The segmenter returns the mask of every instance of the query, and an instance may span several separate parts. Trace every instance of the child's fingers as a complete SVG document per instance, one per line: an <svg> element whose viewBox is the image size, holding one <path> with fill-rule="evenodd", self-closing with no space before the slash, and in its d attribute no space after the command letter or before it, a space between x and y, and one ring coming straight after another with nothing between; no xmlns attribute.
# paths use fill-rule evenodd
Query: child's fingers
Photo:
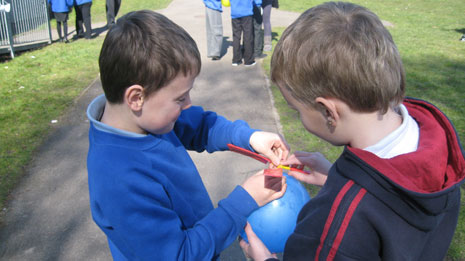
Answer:
<svg viewBox="0 0 465 261"><path fill-rule="evenodd" d="M282 152L280 156L280 160L284 160L288 158L290 152L290 148L288 144L287 144L284 139L280 147L281 152Z"/></svg>
<svg viewBox="0 0 465 261"><path fill-rule="evenodd" d="M250 238L255 238L257 237L252 228L250 224L250 223L247 222L247 223L244 229L246 233L248 239L250 240Z"/></svg>
<svg viewBox="0 0 465 261"><path fill-rule="evenodd" d="M250 259L251 258L248 252L250 247L250 245L243 239L241 239L239 243L241 248L243 251L243 252L247 259Z"/></svg>
<svg viewBox="0 0 465 261"><path fill-rule="evenodd" d="M271 149L274 155L270 155L270 160L272 160L273 164L278 165L282 160L287 159L289 152L289 147L287 143L286 143L282 140L278 141L280 142L276 142L273 144Z"/></svg>
<svg viewBox="0 0 465 261"><path fill-rule="evenodd" d="M260 240L256 235L252 229L250 223L249 225L248 221L244 229L247 236L248 241L250 242L254 242L254 240ZM251 257L249 253L250 249L250 243L248 243L243 239L241 239L239 243L246 257L250 259Z"/></svg>
<svg viewBox="0 0 465 261"><path fill-rule="evenodd" d="M301 151L295 151L294 154L295 155L298 157L308 156L310 153L311 152Z"/></svg>
<svg viewBox="0 0 465 261"><path fill-rule="evenodd" d="M284 152L282 148L280 147L273 147L268 151L264 155L271 160L272 164L276 166L279 165L279 164L283 158L283 154Z"/></svg>
<svg viewBox="0 0 465 261"><path fill-rule="evenodd" d="M282 160L283 153L283 149L279 147L275 149L274 152L280 162L281 158Z"/></svg>
<svg viewBox="0 0 465 261"><path fill-rule="evenodd" d="M262 243L261 239L257 236L253 230L252 226L247 222L247 224L245 228L245 232L247 236L247 238L250 244L252 244L252 242L257 242L257 241Z"/></svg>
<svg viewBox="0 0 465 261"><path fill-rule="evenodd" d="M284 149L286 150L283 150L280 160L286 160L289 156L290 151L288 149Z"/></svg>
<svg viewBox="0 0 465 261"><path fill-rule="evenodd" d="M287 188L286 177L284 176L282 177L281 186L281 191L278 192L273 194L272 196L272 200L274 200L282 197L285 193Z"/></svg>
<svg viewBox="0 0 465 261"><path fill-rule="evenodd" d="M267 260L267 259L272 257L276 257L276 255L271 253L258 236L254 233L253 229L249 223L246 224L245 230L249 243L250 244L242 244L241 247L245 245L247 253L246 256L253 258L255 260Z"/></svg>
<svg viewBox="0 0 465 261"><path fill-rule="evenodd" d="M248 247L249 245L245 240L241 238L239 243L241 248L243 249Z"/></svg>
<svg viewBox="0 0 465 261"><path fill-rule="evenodd" d="M244 239L241 239L239 243L241 248L244 250L245 249L250 245L247 243L247 241L246 243ZM245 251L244 252L245 254Z"/></svg>
<svg viewBox="0 0 465 261"><path fill-rule="evenodd" d="M302 182L313 185L322 186L323 186L326 181L327 177L328 176L324 175L314 172L312 172L308 174L304 174L300 172L294 171L289 171L288 174L289 175L293 177Z"/></svg>
<svg viewBox="0 0 465 261"><path fill-rule="evenodd" d="M296 157L295 153L293 154L286 159L281 162L282 165L303 165L303 164L299 158L297 157Z"/></svg>
<svg viewBox="0 0 465 261"><path fill-rule="evenodd" d="M295 178L300 181L304 181L308 180L308 177L306 176L310 176L308 174L304 174L300 172L296 171L289 171L288 174L289 175Z"/></svg>

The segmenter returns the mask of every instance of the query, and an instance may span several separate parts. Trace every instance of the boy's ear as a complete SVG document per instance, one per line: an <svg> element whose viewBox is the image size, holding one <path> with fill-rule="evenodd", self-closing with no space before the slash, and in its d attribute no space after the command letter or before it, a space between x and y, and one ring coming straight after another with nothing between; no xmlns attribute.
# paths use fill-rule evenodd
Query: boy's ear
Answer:
<svg viewBox="0 0 465 261"><path fill-rule="evenodd" d="M323 115L326 120L327 120L328 126L332 126L335 127L340 117L336 100L328 98L321 97L317 97L315 100L318 107L320 111Z"/></svg>
<svg viewBox="0 0 465 261"><path fill-rule="evenodd" d="M136 111L140 111L144 102L144 89L142 86L138 85L133 85L129 87L125 90L124 97L124 102L129 106L131 110Z"/></svg>

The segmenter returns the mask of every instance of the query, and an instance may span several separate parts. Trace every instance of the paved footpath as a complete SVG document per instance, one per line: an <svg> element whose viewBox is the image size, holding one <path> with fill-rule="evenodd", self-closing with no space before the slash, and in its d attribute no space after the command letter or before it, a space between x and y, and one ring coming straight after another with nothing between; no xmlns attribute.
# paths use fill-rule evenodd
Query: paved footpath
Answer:
<svg viewBox="0 0 465 261"><path fill-rule="evenodd" d="M102 93L98 76L95 81L89 85L66 114L61 118L45 141L28 167L26 175L12 195L8 205L3 211L3 224L0 228L0 260L111 260L105 236L93 222L90 214L87 183L86 158L88 146L88 121L85 115L85 109L92 99ZM202 106L206 109L215 111L231 120L242 119L247 121L252 127L279 133L279 124L268 87L268 81L261 66L261 61L254 67L232 67L232 37L229 7L224 9L223 16L224 38L224 55L220 61L212 61L206 58L205 8L201 0L174 0L167 8L159 11L164 14L187 30L197 42L202 55L202 71L196 81L192 94L193 103ZM191 153L214 204L231 192L236 185L240 184L250 175L263 168L262 164L243 156L228 152L212 153ZM287 26L297 18L298 14L272 9L272 26ZM221 260L246 260L236 242L222 253Z"/></svg>

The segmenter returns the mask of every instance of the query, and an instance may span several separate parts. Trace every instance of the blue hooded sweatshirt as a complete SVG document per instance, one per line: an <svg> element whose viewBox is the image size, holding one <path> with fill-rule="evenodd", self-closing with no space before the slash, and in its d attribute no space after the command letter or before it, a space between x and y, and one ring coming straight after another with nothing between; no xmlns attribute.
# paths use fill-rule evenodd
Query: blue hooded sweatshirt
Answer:
<svg viewBox="0 0 465 261"><path fill-rule="evenodd" d="M75 5L82 5L88 3L92 3L92 0L75 0Z"/></svg>
<svg viewBox="0 0 465 261"><path fill-rule="evenodd" d="M203 0L204 3L207 8L208 8L222 12L222 7L221 0Z"/></svg>
<svg viewBox="0 0 465 261"><path fill-rule="evenodd" d="M201 107L192 106L182 112L171 132L160 135L150 134L140 137L133 137L105 131L98 128L102 123L98 121L103 112L106 100L103 95L94 100L88 107L88 116L91 122L89 133L89 149L87 163L91 211L93 219L107 236L113 260L212 260L235 240L245 225L247 218L258 206L255 201L242 187L238 186L214 208L195 165L186 150L190 150L211 152L228 149L227 144L231 143L251 150L249 139L254 130L242 121L231 122L213 112L204 111Z"/></svg>
<svg viewBox="0 0 465 261"><path fill-rule="evenodd" d="M236 19L234 18L239 18L253 15L253 0L230 0L231 7L231 18Z"/></svg>
<svg viewBox="0 0 465 261"><path fill-rule="evenodd" d="M70 11L70 9L73 5L73 0L48 0L48 2L51 6L53 12L56 13L66 13Z"/></svg>

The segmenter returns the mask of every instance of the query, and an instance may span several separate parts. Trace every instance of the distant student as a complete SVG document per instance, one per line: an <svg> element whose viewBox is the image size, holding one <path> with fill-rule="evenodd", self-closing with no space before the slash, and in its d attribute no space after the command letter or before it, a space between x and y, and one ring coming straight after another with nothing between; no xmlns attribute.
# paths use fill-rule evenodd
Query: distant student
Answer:
<svg viewBox="0 0 465 261"><path fill-rule="evenodd" d="M206 15L206 23L207 45L207 57L215 61L219 60L221 58L221 54L223 38L222 10L222 5L221 0L203 0L205 5Z"/></svg>
<svg viewBox="0 0 465 261"><path fill-rule="evenodd" d="M286 157L289 151L285 142L276 134L251 129L244 121L231 122L213 112L191 105L190 92L201 68L201 58L195 42L186 31L162 15L151 11L144 10L126 14L107 32L99 58L100 73L104 94L98 97L88 106L87 115L90 120L88 157L87 162L90 203L93 219L106 235L114 260L213 260L237 238L251 212L284 194L286 183L280 192L264 188L264 174L260 172L246 180L242 185L237 187L214 208L200 176L187 150L215 152L227 150L229 143L264 154L276 164Z"/></svg>
<svg viewBox="0 0 465 261"><path fill-rule="evenodd" d="M261 59L261 58L265 58L267 56L263 53L264 43L264 32L262 28L263 22L262 9L261 4L262 6L262 0L253 0L253 16L254 38L254 58Z"/></svg>
<svg viewBox="0 0 465 261"><path fill-rule="evenodd" d="M91 19L91 12L92 0L74 0L74 7L76 14L76 28L77 38L81 38L85 37L85 39L91 39L92 30ZM84 29L84 25L85 27L85 32Z"/></svg>
<svg viewBox="0 0 465 261"><path fill-rule="evenodd" d="M245 65L246 66L252 66L256 64L254 58L254 38L253 15L253 0L230 0L231 10L232 25L233 37L233 56L232 65L235 66L241 65L243 60ZM241 39L243 36L243 52L241 46Z"/></svg>
<svg viewBox="0 0 465 261"><path fill-rule="evenodd" d="M272 40L271 21L271 11L272 7L275 8L279 8L279 0L263 0L262 5L262 9L264 33L264 44L263 51L272 51Z"/></svg>
<svg viewBox="0 0 465 261"><path fill-rule="evenodd" d="M67 26L68 16L69 12L73 5L73 0L48 0L48 2L51 6L51 8L57 23L57 30L59 38L59 41L62 42L68 43L69 42L67 37L68 35L68 24Z"/></svg>
<svg viewBox="0 0 465 261"><path fill-rule="evenodd" d="M114 25L115 23L115 19L117 15L121 5L121 0L106 0L106 8L107 26L108 28Z"/></svg>
<svg viewBox="0 0 465 261"><path fill-rule="evenodd" d="M465 154L452 124L438 108L425 101L412 98L404 98L405 78L402 62L396 46L390 34L376 15L365 8L351 3L329 2L307 10L291 25L285 30L274 51L271 63L271 78L277 85L290 107L298 111L303 125L311 133L336 146L345 146L343 153L332 165L320 153L300 152L290 156L283 164L304 164L313 172L309 175L292 172L288 173L304 182L323 186L319 193L304 206L299 215L294 233L288 238L284 252L284 260L444 260L457 224L460 204L460 186L465 181ZM247 226L246 231L250 244L240 243L248 255L258 261L273 257L253 232L253 227Z"/></svg>

